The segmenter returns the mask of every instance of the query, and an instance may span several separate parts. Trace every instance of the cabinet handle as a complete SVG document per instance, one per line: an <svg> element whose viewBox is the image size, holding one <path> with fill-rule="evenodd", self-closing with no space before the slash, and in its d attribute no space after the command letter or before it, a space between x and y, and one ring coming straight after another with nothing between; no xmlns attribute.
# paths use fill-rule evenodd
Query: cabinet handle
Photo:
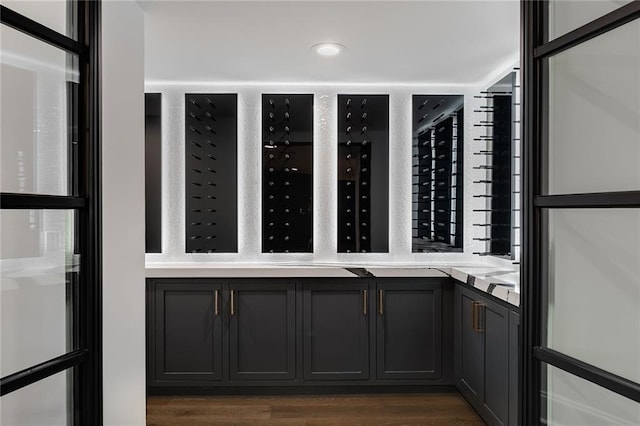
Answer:
<svg viewBox="0 0 640 426"><path fill-rule="evenodd" d="M219 290L215 290L214 293L214 308L215 316L218 316L219 314Z"/></svg>
<svg viewBox="0 0 640 426"><path fill-rule="evenodd" d="M472 304L472 327L473 331L479 332L483 332L483 329L481 325L481 311L484 306L481 302L475 301Z"/></svg>
<svg viewBox="0 0 640 426"><path fill-rule="evenodd" d="M484 315L484 309L485 305L480 302L477 302L477 332L481 333L484 331L483 326L483 322L484 318L483 313Z"/></svg>
<svg viewBox="0 0 640 426"><path fill-rule="evenodd" d="M379 315L382 316L384 311L383 304L383 290L379 290L378 292L379 302Z"/></svg>
<svg viewBox="0 0 640 426"><path fill-rule="evenodd" d="M230 295L230 312L231 316L234 316L235 312L235 290L231 290Z"/></svg>
<svg viewBox="0 0 640 426"><path fill-rule="evenodd" d="M365 289L363 291L363 315L367 316L367 312L368 302L367 304L368 298L368 291L369 290Z"/></svg>
<svg viewBox="0 0 640 426"><path fill-rule="evenodd" d="M473 301L471 305L472 311L472 329L473 331L477 331L477 323L476 325L477 319L477 313L476 315L477 309L477 302L475 301Z"/></svg>

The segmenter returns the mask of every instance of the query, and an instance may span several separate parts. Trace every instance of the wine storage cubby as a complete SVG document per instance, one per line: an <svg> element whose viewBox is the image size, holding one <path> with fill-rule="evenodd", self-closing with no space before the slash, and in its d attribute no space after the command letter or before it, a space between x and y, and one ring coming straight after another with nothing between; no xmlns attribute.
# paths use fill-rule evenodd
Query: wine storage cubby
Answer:
<svg viewBox="0 0 640 426"><path fill-rule="evenodd" d="M313 94L263 94L262 99L262 252L269 253L313 252Z"/></svg>
<svg viewBox="0 0 640 426"><path fill-rule="evenodd" d="M413 95L413 150L412 233L412 252L445 252L462 250L463 212L463 149L464 97L459 95Z"/></svg>
<svg viewBox="0 0 640 426"><path fill-rule="evenodd" d="M388 252L389 214L389 102L388 95L338 95L338 252L349 253Z"/></svg>
<svg viewBox="0 0 640 426"><path fill-rule="evenodd" d="M162 253L162 247L162 174L162 136L161 132L162 116L161 112L162 98L162 93L145 93L145 243L146 253Z"/></svg>
<svg viewBox="0 0 640 426"><path fill-rule="evenodd" d="M237 253L237 94L185 94L185 161L186 253Z"/></svg>
<svg viewBox="0 0 640 426"><path fill-rule="evenodd" d="M474 168L485 174L483 179L473 182L482 185L481 193L473 197L485 199L485 207L474 211L482 214L483 220L472 224L485 230L484 235L475 239L484 243L483 250L475 253L482 255L491 255L506 256L515 260L519 259L520 183L519 164L520 156L519 84L519 69L518 68L475 98L480 99L482 105L474 113L477 118L474 126L481 128L481 134L475 141L481 147L473 153L480 156L484 161Z"/></svg>

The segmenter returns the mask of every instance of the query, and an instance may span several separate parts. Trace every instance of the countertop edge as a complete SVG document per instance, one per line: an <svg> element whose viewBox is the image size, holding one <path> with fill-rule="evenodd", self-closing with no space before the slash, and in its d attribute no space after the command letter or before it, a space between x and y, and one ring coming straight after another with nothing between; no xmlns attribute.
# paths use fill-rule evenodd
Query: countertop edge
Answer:
<svg viewBox="0 0 640 426"><path fill-rule="evenodd" d="M425 267L397 267L365 266L357 268L367 272L369 278L421 278L449 276L456 280L508 303L516 307L520 305L519 283L508 279L492 279L491 275L518 274L517 269L510 270L490 265L473 265L457 267L452 265L444 265L440 267L431 266ZM146 278L286 278L294 279L305 278L357 278L358 274L351 268L339 266L286 266L244 265L219 267L167 266L159 265L146 268ZM474 273L464 269L480 269L481 273Z"/></svg>

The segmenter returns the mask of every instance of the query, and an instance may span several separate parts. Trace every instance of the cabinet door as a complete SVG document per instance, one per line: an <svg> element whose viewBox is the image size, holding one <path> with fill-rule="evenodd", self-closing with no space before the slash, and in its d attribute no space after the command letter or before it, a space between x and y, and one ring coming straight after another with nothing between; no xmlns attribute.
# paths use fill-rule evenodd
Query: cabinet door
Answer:
<svg viewBox="0 0 640 426"><path fill-rule="evenodd" d="M520 317L518 312L510 311L509 316L509 399L509 425L518 425L518 420L519 405L518 398L518 381L519 351L519 331Z"/></svg>
<svg viewBox="0 0 640 426"><path fill-rule="evenodd" d="M508 425L509 388L509 309L487 299L483 299L481 303L482 315L480 328L484 337L484 383L483 402L489 416L488 423L499 425Z"/></svg>
<svg viewBox="0 0 640 426"><path fill-rule="evenodd" d="M442 338L442 297L441 282L407 282L377 283L376 299L377 361L376 378L381 379L433 379L441 377Z"/></svg>
<svg viewBox="0 0 640 426"><path fill-rule="evenodd" d="M165 282L156 284L154 301L155 305L155 323L152 329L155 334L155 380L186 381L202 381L219 380L223 379L222 364L222 324L220 307L222 284L187 282Z"/></svg>
<svg viewBox="0 0 640 426"><path fill-rule="evenodd" d="M261 282L263 283L230 283L230 290L233 306L229 308L230 320L230 355L229 368L231 380L295 380L295 284L287 283Z"/></svg>
<svg viewBox="0 0 640 426"><path fill-rule="evenodd" d="M304 285L303 300L303 322L304 338L303 342L304 380L365 380L369 378L369 332L368 327L370 311L369 306L368 283L354 283L332 284L327 283L311 284Z"/></svg>
<svg viewBox="0 0 640 426"><path fill-rule="evenodd" d="M476 294L457 285L455 291L455 332L457 364L457 380L461 391L472 401L479 401L483 387L484 345L484 337L477 325L477 309L478 298Z"/></svg>

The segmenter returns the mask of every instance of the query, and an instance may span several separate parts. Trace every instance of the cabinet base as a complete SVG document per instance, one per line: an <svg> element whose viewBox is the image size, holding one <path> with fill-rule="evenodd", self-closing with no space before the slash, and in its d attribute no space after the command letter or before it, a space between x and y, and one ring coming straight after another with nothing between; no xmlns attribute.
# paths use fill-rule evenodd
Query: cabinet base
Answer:
<svg viewBox="0 0 640 426"><path fill-rule="evenodd" d="M170 387L147 387L147 396L204 395L260 395L264 396L287 395L316 395L339 394L373 394L396 393L459 393L454 385L436 385L402 386L387 385L383 386L286 386L273 387L275 386L263 387L254 386L240 387Z"/></svg>

